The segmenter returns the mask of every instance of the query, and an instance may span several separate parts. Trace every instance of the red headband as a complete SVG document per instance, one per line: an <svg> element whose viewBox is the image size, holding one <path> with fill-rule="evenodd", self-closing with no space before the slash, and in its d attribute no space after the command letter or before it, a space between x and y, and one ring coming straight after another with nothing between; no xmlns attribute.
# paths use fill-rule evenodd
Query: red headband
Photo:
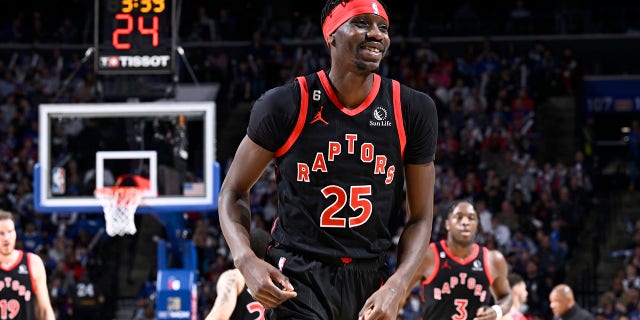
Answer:
<svg viewBox="0 0 640 320"><path fill-rule="evenodd" d="M353 17L360 14L375 14L385 19L389 24L389 20L384 8L377 0L352 0L347 2L343 2L335 7L326 18L323 24L322 29L324 38L328 45L328 37L333 33L344 23Z"/></svg>

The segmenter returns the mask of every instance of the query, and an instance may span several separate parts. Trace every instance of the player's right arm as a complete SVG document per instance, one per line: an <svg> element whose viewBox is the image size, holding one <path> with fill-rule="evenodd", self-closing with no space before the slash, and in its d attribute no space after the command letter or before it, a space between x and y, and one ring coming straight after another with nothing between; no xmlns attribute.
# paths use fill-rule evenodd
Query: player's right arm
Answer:
<svg viewBox="0 0 640 320"><path fill-rule="evenodd" d="M237 302L237 298L246 283L239 270L235 269L225 271L221 274L216 284L217 296L210 312L205 320L229 320L235 308Z"/></svg>
<svg viewBox="0 0 640 320"><path fill-rule="evenodd" d="M291 113L293 117L297 115L282 109L291 106L291 95L287 98L288 87L271 90L258 99L253 107L247 134L241 142L221 187L218 202L218 207L220 223L224 236L233 257L235 266L240 270L253 297L266 308L273 308L286 300L296 296L288 279L277 269L256 256L250 248L249 240L251 216L250 207L250 190L263 173L265 169L274 156L274 152L285 140L290 131L286 132L284 138L278 135L286 127L279 122L286 114ZM284 290L277 287L272 281L279 283Z"/></svg>
<svg viewBox="0 0 640 320"><path fill-rule="evenodd" d="M249 239L251 217L249 192L251 188L261 175L273 156L271 152L259 146L246 136L241 143L221 188L219 198L219 215L221 227L234 259L235 266L241 271L254 298L266 308L271 308L276 306L288 299L297 296L286 277L277 269L255 255L250 248ZM280 283L284 287L284 291L278 288L272 281Z"/></svg>

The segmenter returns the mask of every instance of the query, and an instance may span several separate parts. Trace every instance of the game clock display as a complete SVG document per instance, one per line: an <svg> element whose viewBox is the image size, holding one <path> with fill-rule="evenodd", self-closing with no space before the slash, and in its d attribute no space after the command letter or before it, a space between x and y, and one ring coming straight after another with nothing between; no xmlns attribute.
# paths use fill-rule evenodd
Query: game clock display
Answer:
<svg viewBox="0 0 640 320"><path fill-rule="evenodd" d="M98 74L168 74L173 73L175 66L175 46L176 32L174 27L175 15L175 0L95 0L95 69Z"/></svg>

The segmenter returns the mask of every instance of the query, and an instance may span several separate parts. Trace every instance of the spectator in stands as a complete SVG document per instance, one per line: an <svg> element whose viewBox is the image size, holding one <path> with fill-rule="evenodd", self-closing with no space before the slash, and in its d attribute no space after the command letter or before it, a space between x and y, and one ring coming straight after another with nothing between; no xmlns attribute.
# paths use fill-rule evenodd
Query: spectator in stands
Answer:
<svg viewBox="0 0 640 320"><path fill-rule="evenodd" d="M527 203L531 203L532 199L532 194L535 190L536 186L535 179L526 172L525 164L517 164L515 167L515 171L510 174L507 180L507 191L506 196L507 200L512 201L514 200L514 192L519 191L522 196L522 200Z"/></svg>
<svg viewBox="0 0 640 320"><path fill-rule="evenodd" d="M74 287L72 296L73 314L74 319L102 319L102 308L105 301L105 298L101 290L89 276L88 272L80 277Z"/></svg>
<svg viewBox="0 0 640 320"><path fill-rule="evenodd" d="M156 280L155 277L157 275L153 272L150 272L148 277L142 284L140 289L134 298L135 302L136 308L132 317L132 320L140 320L153 319L155 315Z"/></svg>
<svg viewBox="0 0 640 320"><path fill-rule="evenodd" d="M475 202L475 207L478 214L479 224L479 232L478 236L484 239L487 235L492 229L492 219L493 213L487 208L486 201L483 197L479 197ZM480 243L485 244L481 240Z"/></svg>
<svg viewBox="0 0 640 320"><path fill-rule="evenodd" d="M631 263L629 263L625 266L624 271L624 273L623 286L626 292L632 288L639 288L640 290L640 276L638 276L638 270L636 266Z"/></svg>
<svg viewBox="0 0 640 320"><path fill-rule="evenodd" d="M551 246L551 240L549 236L544 233L539 240L540 248L537 254L540 265L540 269L546 277L550 279L555 283L561 282L565 275L565 263L566 261L564 253L558 250L554 250Z"/></svg>
<svg viewBox="0 0 640 320"><path fill-rule="evenodd" d="M501 252L507 252L507 249L510 244L511 233L510 229L507 225L502 222L498 216L494 214L491 221L492 221L490 233L495 237L498 247Z"/></svg>
<svg viewBox="0 0 640 320"><path fill-rule="evenodd" d="M536 311L542 313L547 313L549 309L547 301L550 289L544 276L539 270L538 264L531 258L526 264L526 269L523 277L526 283L528 290L528 304L532 311Z"/></svg>

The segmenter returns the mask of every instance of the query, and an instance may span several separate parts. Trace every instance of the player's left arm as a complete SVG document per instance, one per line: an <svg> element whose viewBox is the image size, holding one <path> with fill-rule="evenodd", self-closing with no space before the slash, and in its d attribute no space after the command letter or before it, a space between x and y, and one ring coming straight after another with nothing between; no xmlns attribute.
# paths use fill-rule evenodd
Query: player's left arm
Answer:
<svg viewBox="0 0 640 320"><path fill-rule="evenodd" d="M432 99L425 94L414 90L407 90L403 88L405 96L403 98L403 116L407 121L404 123L407 137L407 143L404 156L405 164L405 177L407 196L407 219L397 247L398 261L397 268L385 284L368 299L360 313L359 319L396 319L398 310L405 300L404 299L414 283L412 280L425 258L430 237L433 219L434 201L435 168L434 163L437 134L437 115L435 105Z"/></svg>
<svg viewBox="0 0 640 320"><path fill-rule="evenodd" d="M422 274L425 270L418 270L425 266L426 254L430 251L429 244L433 220L435 171L434 162L421 165L415 165L409 164L405 167L406 173L407 205L407 220L400 238L398 246L398 265L397 269L390 279L397 276L402 278L402 282L409 284L405 291L410 291L415 283L415 275L418 273Z"/></svg>
<svg viewBox="0 0 640 320"><path fill-rule="evenodd" d="M408 283L406 290L410 291L414 283L416 273L423 274L426 267L424 263L428 252L431 252L429 245L432 229L434 211L435 173L435 153L438 130L438 118L435 102L427 94L401 86L402 115L405 119L404 123L406 135L406 146L404 155L407 211L407 220L400 238L397 251L398 257L398 266L390 280L397 276L403 284Z"/></svg>
<svg viewBox="0 0 640 320"><path fill-rule="evenodd" d="M432 162L427 164L406 166L407 202L407 214L408 218L398 244L398 267L385 284L368 299L360 313L359 319L396 319L398 309L405 302L404 298L412 288L414 276L424 260L431 233L433 213L433 195L435 175L435 170Z"/></svg>
<svg viewBox="0 0 640 320"><path fill-rule="evenodd" d="M502 253L496 250L491 250L489 258L491 271L494 278L491 288L491 292L497 304L501 307L504 314L508 313L512 304L512 298L510 286L508 280L508 266L505 258Z"/></svg>
<svg viewBox="0 0 640 320"><path fill-rule="evenodd" d="M502 254L502 253L496 250L489 250L489 265L493 281L490 288L492 296L496 302L496 305L481 310L475 319L495 319L499 320L503 317L497 317L499 313L505 316L509 311L512 304L512 298L511 291L507 277L508 277L508 268L506 260ZM501 312L497 312L496 308L500 308Z"/></svg>
<svg viewBox="0 0 640 320"><path fill-rule="evenodd" d="M46 270L43 262L41 258L35 254L29 253L28 257L30 270L34 285L36 289L36 302L35 306L36 312L36 316L38 320L55 320L55 316L53 310L50 300L47 282Z"/></svg>

